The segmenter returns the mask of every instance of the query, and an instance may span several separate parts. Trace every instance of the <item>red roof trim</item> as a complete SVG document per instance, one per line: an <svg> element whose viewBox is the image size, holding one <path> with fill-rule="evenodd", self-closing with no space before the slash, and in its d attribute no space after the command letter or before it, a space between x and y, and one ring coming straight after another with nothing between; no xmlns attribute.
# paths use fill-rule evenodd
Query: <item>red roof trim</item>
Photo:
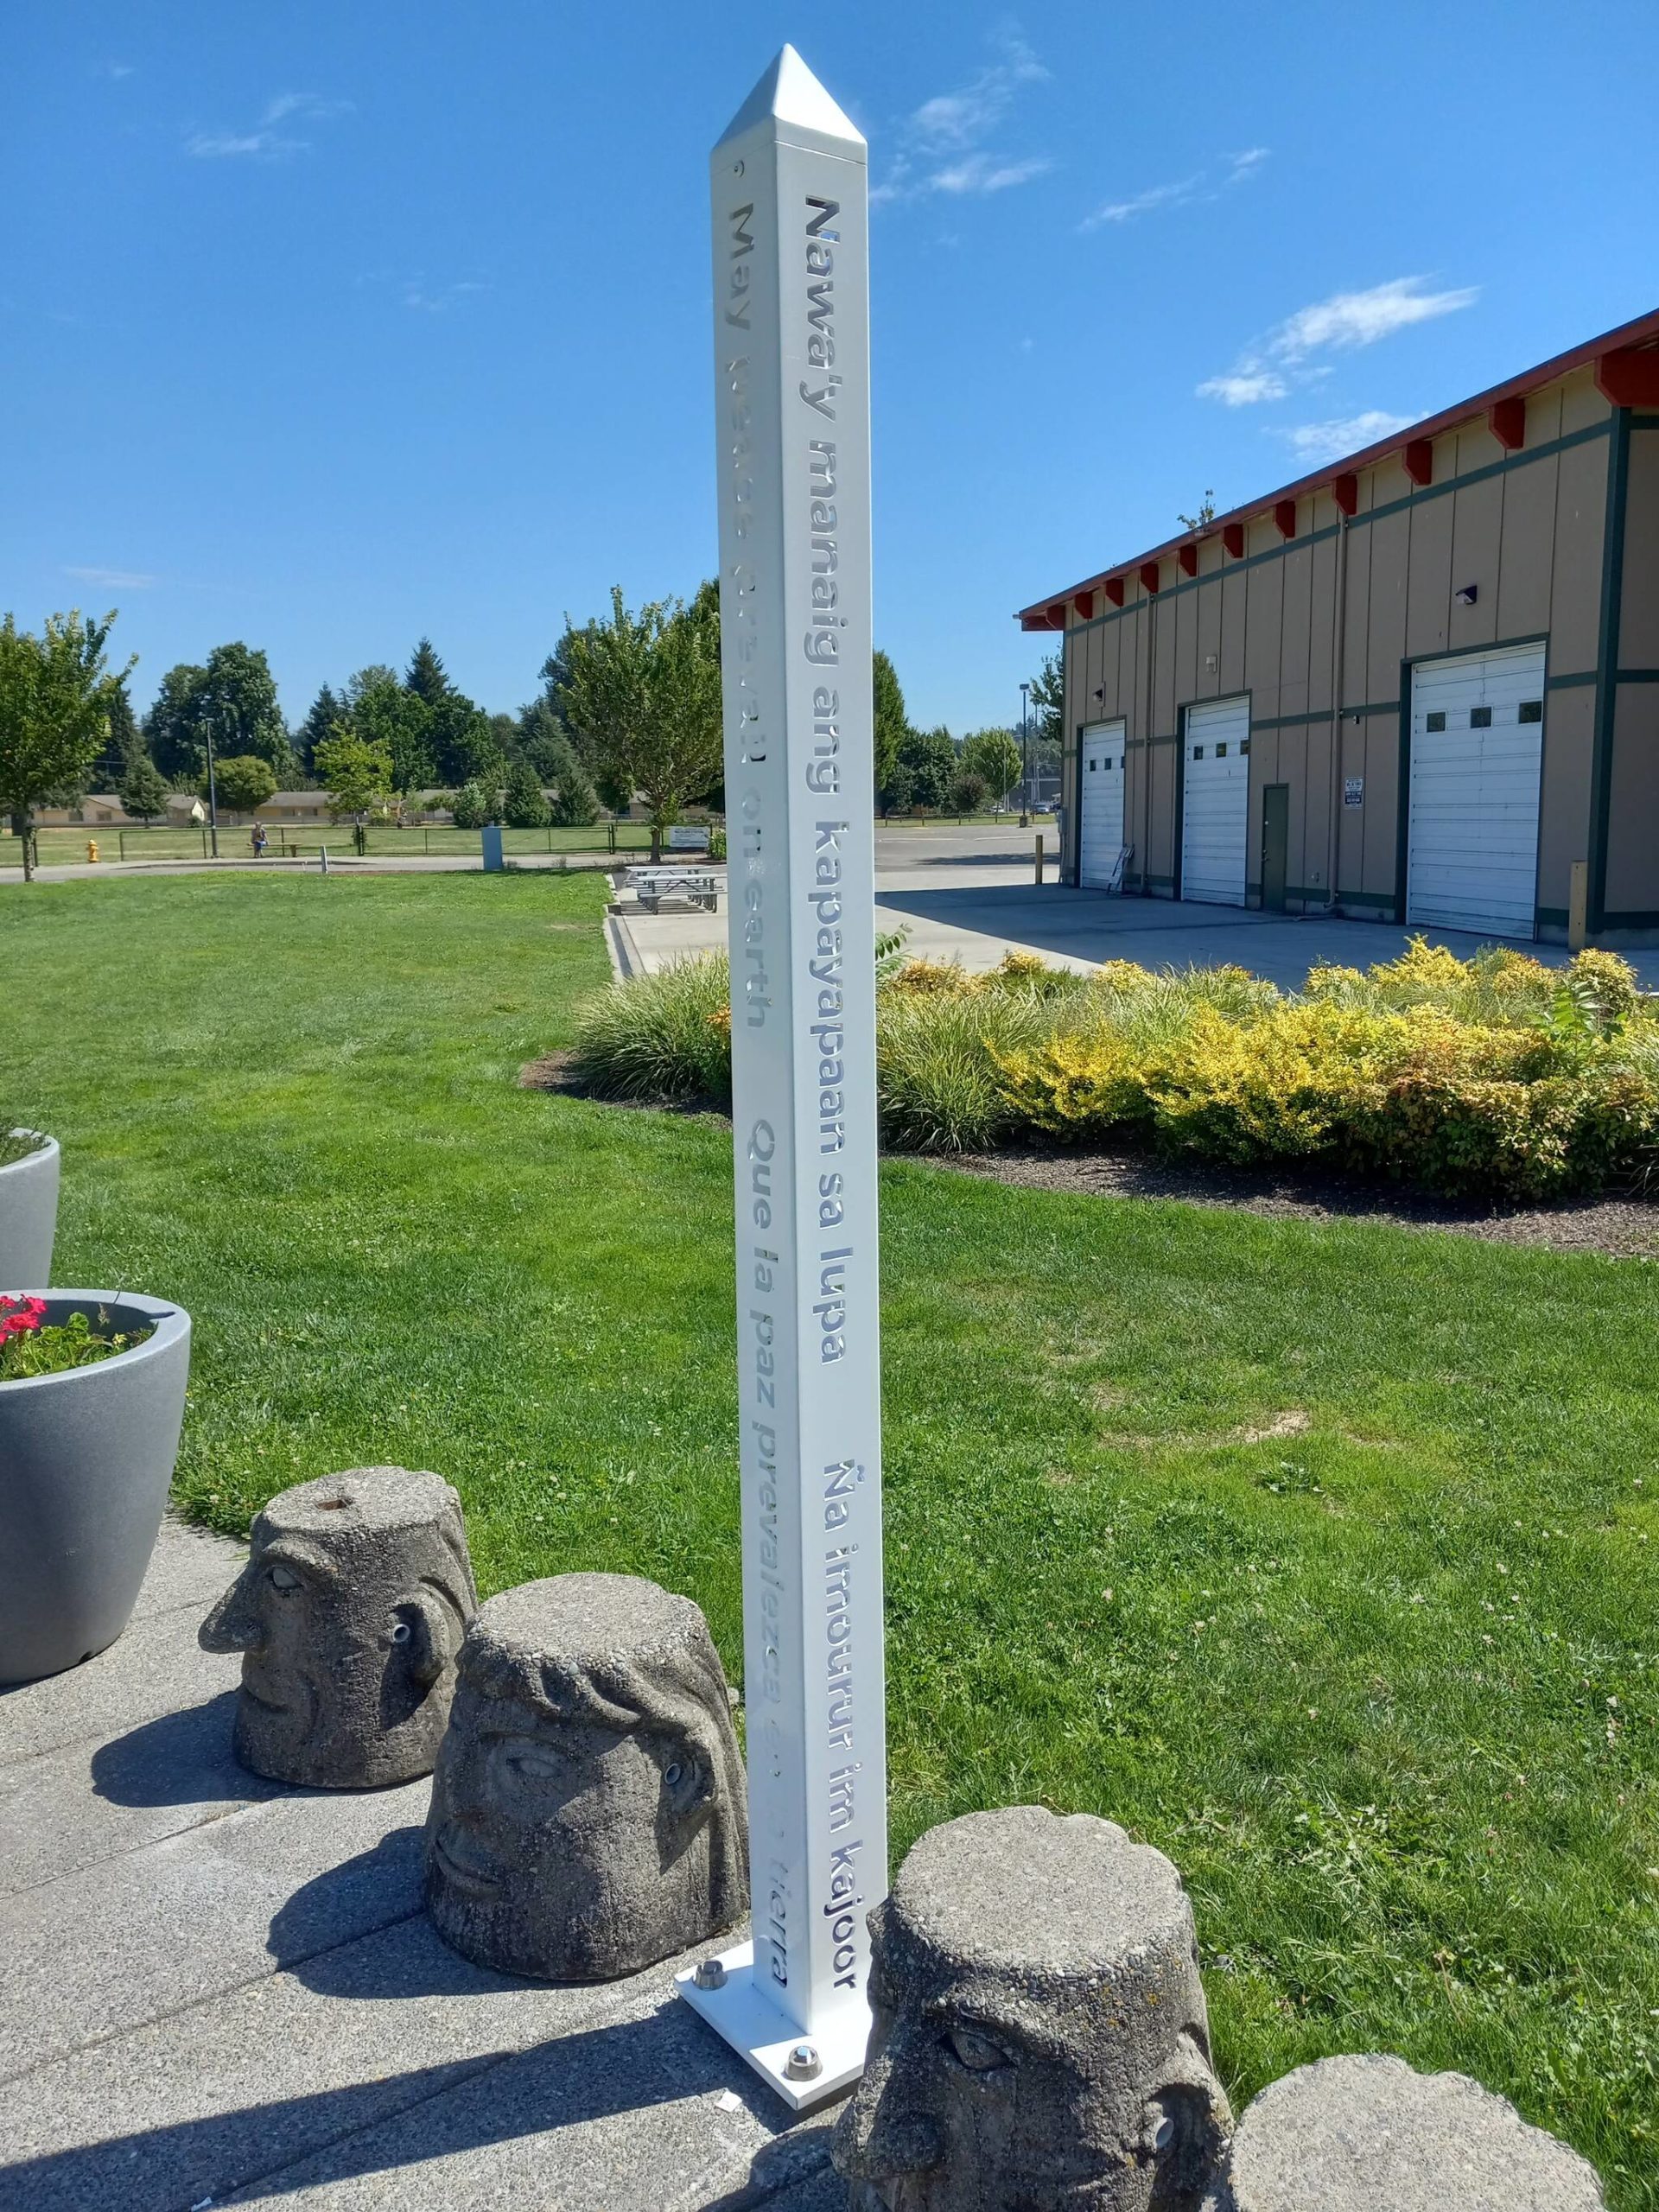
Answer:
<svg viewBox="0 0 1659 2212"><path fill-rule="evenodd" d="M1627 365L1631 350L1659 341L1659 308L1581 344L1408 429L1411 439L1427 439L1487 412L1503 399L1524 397L1572 371L1592 362L1605 363L1606 373L1624 389L1635 375L1659 377L1659 367L1635 369ZM1230 530L1286 499L1296 499L1328 487L1336 472L1354 473L1403 450L1408 437L1402 431L1218 518L1201 533L1185 533L1155 548L1136 562L1118 564L1117 574L1177 552L1180 545L1221 527L1230 552ZM1074 591L1105 582L1105 571L1070 588ZM1046 602L1037 602L1020 611L1020 620L1043 613ZM1615 404L1648 404L1648 401L1616 400ZM1606 360L1609 356L1624 356L1624 360Z"/></svg>
<svg viewBox="0 0 1659 2212"><path fill-rule="evenodd" d="M1245 549L1245 530L1242 521L1230 521L1224 524L1222 533L1226 553L1234 557L1243 557Z"/></svg>
<svg viewBox="0 0 1659 2212"><path fill-rule="evenodd" d="M1433 446L1430 438L1421 436L1408 440L1404 448L1403 460L1407 475L1413 483L1420 486L1427 486L1433 481Z"/></svg>
<svg viewBox="0 0 1659 2212"><path fill-rule="evenodd" d="M1122 607L1125 601L1125 579L1119 575L1107 578L1103 588L1108 598L1115 607Z"/></svg>
<svg viewBox="0 0 1659 2212"><path fill-rule="evenodd" d="M1195 542L1181 545L1178 551L1179 564L1183 574L1189 577L1196 575L1198 569L1198 543Z"/></svg>

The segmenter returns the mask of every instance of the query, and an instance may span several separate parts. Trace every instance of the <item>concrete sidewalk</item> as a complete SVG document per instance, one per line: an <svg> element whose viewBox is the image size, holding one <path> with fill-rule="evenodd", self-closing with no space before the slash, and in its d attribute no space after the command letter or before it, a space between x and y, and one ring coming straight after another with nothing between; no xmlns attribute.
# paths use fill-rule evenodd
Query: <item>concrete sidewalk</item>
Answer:
<svg viewBox="0 0 1659 2212"><path fill-rule="evenodd" d="M357 1794L291 1790L248 1775L229 1748L238 1661L200 1651L196 1627L241 1564L239 1548L170 1524L163 1529L133 1623L111 1649L69 1673L0 1694L0 2209L15 2212L172 2212L277 2201L321 2212L442 2212L485 2204L503 2212L842 2212L846 2196L827 2164L827 2122L791 2117L670 1990L675 1961L620 1984L554 1987L474 1969L439 1942L421 1907L420 1846L428 1783Z"/></svg>
<svg viewBox="0 0 1659 2212"><path fill-rule="evenodd" d="M1397 957L1414 932L1396 925L1356 919L1287 917L1255 911L1140 897L1116 897L1058 884L1052 858L1040 888L1033 879L1031 832L994 830L954 833L877 833L875 881L877 930L905 929L911 956L958 963L973 972L995 967L1012 949L1084 972L1109 959L1128 959L1152 969L1236 963L1287 989L1300 989L1317 961L1363 967ZM611 925L624 969L651 971L678 958L726 948L726 914L683 909L646 915L624 897ZM1465 958L1491 939L1465 932L1429 930L1421 933ZM1659 988L1659 950L1625 954L1645 986ZM1563 965L1570 955L1560 944L1516 944L1547 964Z"/></svg>

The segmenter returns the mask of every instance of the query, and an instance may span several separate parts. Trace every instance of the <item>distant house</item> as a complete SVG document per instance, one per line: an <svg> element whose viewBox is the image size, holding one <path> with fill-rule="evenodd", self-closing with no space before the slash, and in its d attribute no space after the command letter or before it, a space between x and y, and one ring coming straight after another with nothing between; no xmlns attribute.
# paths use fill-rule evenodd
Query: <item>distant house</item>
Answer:
<svg viewBox="0 0 1659 2212"><path fill-rule="evenodd" d="M111 793L87 794L73 807L58 806L35 808L33 817L37 826L73 826L79 824L106 826L126 824L131 818L126 814L118 798Z"/></svg>
<svg viewBox="0 0 1659 2212"><path fill-rule="evenodd" d="M330 819L331 796L326 791L314 790L277 791L256 810L260 819L276 823L295 824L326 823Z"/></svg>
<svg viewBox="0 0 1659 2212"><path fill-rule="evenodd" d="M207 810L202 801L191 792L169 791L166 800L165 818L170 826L187 826L201 823L207 819Z"/></svg>

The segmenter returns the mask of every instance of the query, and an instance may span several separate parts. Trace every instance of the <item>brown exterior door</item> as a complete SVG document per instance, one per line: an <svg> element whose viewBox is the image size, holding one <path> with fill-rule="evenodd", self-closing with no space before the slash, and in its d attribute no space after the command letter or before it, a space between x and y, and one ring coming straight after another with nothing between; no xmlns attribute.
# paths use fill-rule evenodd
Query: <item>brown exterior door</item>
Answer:
<svg viewBox="0 0 1659 2212"><path fill-rule="evenodd" d="M1262 906L1265 911L1287 912L1289 794L1288 783L1277 783L1263 787L1261 863Z"/></svg>

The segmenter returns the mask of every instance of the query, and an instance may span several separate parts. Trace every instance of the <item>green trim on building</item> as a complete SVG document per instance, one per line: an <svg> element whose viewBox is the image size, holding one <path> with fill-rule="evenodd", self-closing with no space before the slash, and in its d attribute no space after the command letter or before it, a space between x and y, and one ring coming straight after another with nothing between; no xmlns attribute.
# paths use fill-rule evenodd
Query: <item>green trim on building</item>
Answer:
<svg viewBox="0 0 1659 2212"><path fill-rule="evenodd" d="M1629 474L1630 410L1620 408L1612 417L1613 435L1609 458L1599 636L1597 685L1591 771L1586 927L1590 936L1599 935L1606 925L1605 896L1620 616Z"/></svg>
<svg viewBox="0 0 1659 2212"><path fill-rule="evenodd" d="M1659 668L1621 668L1616 673L1614 680L1616 684L1659 683Z"/></svg>
<svg viewBox="0 0 1659 2212"><path fill-rule="evenodd" d="M1338 889L1334 895L1336 904L1342 906L1355 906L1388 909L1392 913L1398 905L1397 894L1392 892L1384 893Z"/></svg>
<svg viewBox="0 0 1659 2212"><path fill-rule="evenodd" d="M1566 928L1568 925L1569 918L1567 909L1540 906L1535 909L1535 921L1538 925L1548 925Z"/></svg>
<svg viewBox="0 0 1659 2212"><path fill-rule="evenodd" d="M1328 724L1337 718L1338 710L1332 708L1272 717L1251 718L1251 734L1287 728ZM1375 715L1397 713L1400 703L1398 700L1345 706L1339 709L1341 717L1357 719Z"/></svg>

